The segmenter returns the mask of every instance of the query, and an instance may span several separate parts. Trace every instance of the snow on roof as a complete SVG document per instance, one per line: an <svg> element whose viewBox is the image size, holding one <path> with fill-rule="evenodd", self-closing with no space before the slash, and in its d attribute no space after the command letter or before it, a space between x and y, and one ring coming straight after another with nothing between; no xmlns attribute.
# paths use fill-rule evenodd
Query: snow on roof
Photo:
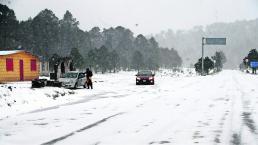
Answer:
<svg viewBox="0 0 258 145"><path fill-rule="evenodd" d="M8 55L17 53L22 52L24 51L22 50L8 50L4 51L0 51L0 55Z"/></svg>

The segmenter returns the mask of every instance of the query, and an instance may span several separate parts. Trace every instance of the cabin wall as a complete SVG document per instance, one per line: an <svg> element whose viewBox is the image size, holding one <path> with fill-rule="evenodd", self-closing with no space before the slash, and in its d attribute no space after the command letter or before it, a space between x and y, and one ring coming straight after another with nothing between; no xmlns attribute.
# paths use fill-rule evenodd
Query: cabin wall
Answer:
<svg viewBox="0 0 258 145"><path fill-rule="evenodd" d="M36 57L27 53L23 52L21 53L12 54L10 55L0 56L0 82L19 81L20 81L20 60L23 60L24 76L24 81L27 81L32 80L39 77L39 59ZM6 58L12 58L13 60L13 71L7 71L6 66ZM31 60L34 59L36 60L36 71L31 71Z"/></svg>

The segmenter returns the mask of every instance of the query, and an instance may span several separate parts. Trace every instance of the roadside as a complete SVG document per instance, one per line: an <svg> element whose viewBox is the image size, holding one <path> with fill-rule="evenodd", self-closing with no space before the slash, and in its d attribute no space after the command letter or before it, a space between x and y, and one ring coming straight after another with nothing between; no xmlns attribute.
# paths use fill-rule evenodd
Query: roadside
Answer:
<svg viewBox="0 0 258 145"><path fill-rule="evenodd" d="M82 87L76 90L63 88L53 87L35 88L31 88L31 82L11 82L13 83L1 84L0 85L0 120L7 118L11 116L35 110L39 110L58 106L64 104L75 102L77 102L80 100L86 99L97 94L101 93L101 90L89 90L85 89ZM95 83L94 85L98 86L98 84L102 82L100 77L96 77L95 79Z"/></svg>

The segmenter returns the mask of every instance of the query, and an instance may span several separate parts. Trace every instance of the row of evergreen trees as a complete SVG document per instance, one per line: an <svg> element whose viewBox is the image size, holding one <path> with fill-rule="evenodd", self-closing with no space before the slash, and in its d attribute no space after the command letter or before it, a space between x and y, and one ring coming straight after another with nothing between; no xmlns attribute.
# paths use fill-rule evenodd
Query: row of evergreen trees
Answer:
<svg viewBox="0 0 258 145"><path fill-rule="evenodd" d="M210 57L212 58L206 57L204 59L204 73L208 75L211 70L214 70L214 72L219 72L222 70L223 66L223 63L224 65L226 61L226 57L225 54L221 51L217 51L219 52L215 52L214 56ZM195 65L194 64L196 72L200 74L202 73L202 59L201 57Z"/></svg>
<svg viewBox="0 0 258 145"><path fill-rule="evenodd" d="M42 56L46 59L48 59L53 56L53 53L63 57L73 55L74 60L78 68L83 68L91 66L98 71L105 72L109 70L115 71L120 68L127 69L138 69L142 68L157 69L160 67L166 67L168 68L180 66L182 64L182 60L175 49L160 48L158 44L154 38L147 38L140 34L136 38L130 30L120 26L102 30L98 27L94 27L89 31L84 31L79 28L79 20L78 22L68 10L60 21L51 10L47 9L43 10L36 16L25 21L17 21L14 11L5 6L0 4L0 48L18 49L18 48L30 51L37 55Z"/></svg>

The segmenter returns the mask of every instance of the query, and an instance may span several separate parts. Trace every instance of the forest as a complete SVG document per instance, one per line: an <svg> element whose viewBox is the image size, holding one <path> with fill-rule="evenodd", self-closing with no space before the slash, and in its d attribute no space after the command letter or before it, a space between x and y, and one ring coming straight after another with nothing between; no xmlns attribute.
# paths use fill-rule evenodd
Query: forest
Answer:
<svg viewBox="0 0 258 145"><path fill-rule="evenodd" d="M80 29L78 20L73 16L71 12L66 11L61 20L49 9L44 9L33 18L29 18L25 21L20 21L16 19L15 12L7 6L0 4L0 46L1 50L7 50L20 49L28 51L45 59L49 60L54 57L68 57L73 58L74 65L79 69L83 69L87 67L90 67L95 70L103 73L108 72L115 72L122 69L124 70L133 69L137 70L140 69L147 69L156 70L160 68L170 68L182 66L182 60L176 50L172 48L160 47L154 37L148 38L140 34L135 37L132 31L121 26L113 27L102 30L97 26L87 31Z"/></svg>

